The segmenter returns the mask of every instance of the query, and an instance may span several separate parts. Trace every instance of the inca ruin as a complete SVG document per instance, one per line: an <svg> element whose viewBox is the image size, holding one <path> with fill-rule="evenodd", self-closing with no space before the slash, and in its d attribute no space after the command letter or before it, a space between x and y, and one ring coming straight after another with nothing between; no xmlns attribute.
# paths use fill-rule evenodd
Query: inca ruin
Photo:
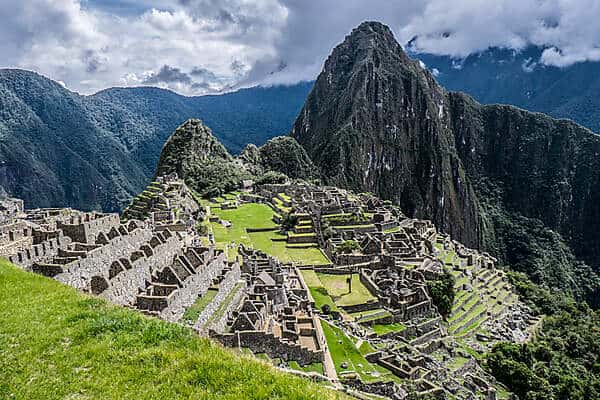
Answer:
<svg viewBox="0 0 600 400"><path fill-rule="evenodd" d="M478 364L478 357L498 341L525 342L536 323L490 255L467 248L437 230L430 221L407 218L399 208L372 195L299 182L257 185L247 180L239 190L211 199L200 199L176 174L158 177L120 215L62 209L26 209L22 201L9 198L2 199L2 244L0 254L24 269L45 275L78 289L157 318L186 325L224 345L255 356L285 370L349 391L402 399L410 392L423 396L496 399L503 387ZM441 316L430 292L430 283L446 274L451 274L456 295L449 315ZM252 212L252 221L244 217Z"/></svg>

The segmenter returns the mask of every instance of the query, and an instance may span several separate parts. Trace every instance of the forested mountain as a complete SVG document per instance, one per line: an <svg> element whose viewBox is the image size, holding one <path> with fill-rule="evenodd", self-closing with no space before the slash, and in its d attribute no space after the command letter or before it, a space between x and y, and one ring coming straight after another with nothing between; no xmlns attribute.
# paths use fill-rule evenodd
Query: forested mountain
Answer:
<svg viewBox="0 0 600 400"><path fill-rule="evenodd" d="M307 100L291 133L306 149L328 183L362 191L371 191L397 203L411 216L433 219L437 226L470 245L485 249L516 269L526 272L538 283L561 288L597 303L598 279L590 268L577 261L577 257L599 269L600 211L600 136L570 121L554 119L542 114L529 112L509 106L481 105L463 93L448 92L438 85L431 73L406 55L387 26L377 23L363 23L332 51Z"/></svg>
<svg viewBox="0 0 600 400"><path fill-rule="evenodd" d="M600 90L600 62L589 61L576 63L565 67L550 66L539 62L544 49L536 46L530 46L520 51L509 49L493 48L470 55L463 59L454 59L450 57L412 52L410 42L407 47L411 55L423 61L429 69L435 72L436 78L446 89L468 93L481 103L491 104L498 103L515 105L529 110L542 112L558 118L568 118L596 132L600 132L600 99L597 94Z"/></svg>
<svg viewBox="0 0 600 400"><path fill-rule="evenodd" d="M194 97L184 97L169 91L155 88L116 88L103 91L91 96L82 96L69 91L59 84L30 71L5 69L0 72L0 186L10 194L24 199L28 207L57 206L70 206L82 209L119 210L126 204L130 198L141 190L154 173L161 149L169 135L185 120L192 117L200 117L214 129L215 134L231 152L239 152L248 143L264 144L270 138L288 131L312 84L304 83L288 87L251 88L221 95Z"/></svg>

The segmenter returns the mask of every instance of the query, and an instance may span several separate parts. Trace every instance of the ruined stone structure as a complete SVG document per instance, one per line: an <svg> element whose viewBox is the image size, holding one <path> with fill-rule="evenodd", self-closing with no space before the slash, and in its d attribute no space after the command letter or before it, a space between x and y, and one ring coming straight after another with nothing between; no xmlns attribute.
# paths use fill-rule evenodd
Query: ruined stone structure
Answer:
<svg viewBox="0 0 600 400"><path fill-rule="evenodd" d="M228 199L222 208L238 208L242 202L265 202L275 211L274 222L288 224L287 237L278 238L297 248L320 247L332 263L318 266L285 264L261 251L239 245L237 260L227 260L227 252L215 247L214 236L200 237L195 228L198 222L206 217L188 187L174 175L158 177L126 210L122 216L57 208L24 210L22 202L14 199L0 200L0 255L30 271L42 274L113 302L168 321L181 322L227 346L263 354L286 363L294 361L303 366L320 362L328 379L336 382L339 377L332 365L328 345L321 323L331 324L359 343L367 342L373 351L365 356L369 363L378 365L399 378L412 381L416 393L440 398L449 394L462 400L484 395L486 399L495 399L495 383L449 334L457 335L475 351L483 351L499 340L526 341L534 319L512 291L503 272L496 269L494 257L467 248L436 230L431 222L408 218L396 207L369 194L357 194L333 187L321 187L309 184L253 185L253 190ZM367 301L339 305L340 312L327 313L318 307L298 267L320 274L354 276L371 296ZM450 269L461 293L447 321L443 321L429 292L428 282L439 278ZM402 399L408 394L395 382L364 382L355 374L343 375L344 383L357 390ZM375 334L375 326L402 325L402 329ZM447 367L457 356L469 361L457 369ZM204 303L200 311L187 315L197 301ZM231 225L215 216L209 216L209 222ZM482 326L485 333L470 333L473 325ZM454 253L450 260L443 260L440 255Z"/></svg>
<svg viewBox="0 0 600 400"><path fill-rule="evenodd" d="M255 353L265 353L271 357L297 361L300 365L304 365L323 361L324 339L317 334L318 319L312 310L308 289L300 277L297 269L290 265L283 265L273 258L261 252L243 248L242 244L239 250L243 257L244 295L240 298L237 306L230 309L226 325L211 326L211 336L228 346L248 348Z"/></svg>

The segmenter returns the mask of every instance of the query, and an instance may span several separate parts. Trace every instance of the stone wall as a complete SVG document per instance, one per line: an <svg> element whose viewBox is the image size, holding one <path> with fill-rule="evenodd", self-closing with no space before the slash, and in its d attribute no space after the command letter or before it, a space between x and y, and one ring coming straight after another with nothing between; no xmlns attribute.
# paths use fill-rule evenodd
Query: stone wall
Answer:
<svg viewBox="0 0 600 400"><path fill-rule="evenodd" d="M209 288L213 283L213 279L219 275L227 265L227 260L224 253L218 255L206 265L198 268L197 273L192 275L185 280L182 287L175 291L172 298L169 302L169 306L161 311L160 317L168 321L175 322L181 319L186 309L193 305L200 293L206 293ZM234 264L232 270L239 278L240 274L239 264Z"/></svg>
<svg viewBox="0 0 600 400"><path fill-rule="evenodd" d="M27 270L30 270L34 263L44 262L58 255L59 248L70 243L70 239L65 237L59 236L61 237L50 239L39 244L32 245L30 248L24 249L9 257L9 261L14 264L18 265Z"/></svg>
<svg viewBox="0 0 600 400"><path fill-rule="evenodd" d="M219 284L219 288L217 293L210 303L206 305L206 306L199 316L193 327L199 332L206 333L204 326L210 317L233 288L240 279L241 277L241 270L239 264L235 263L230 271L226 273L223 281ZM203 295L207 292L204 292Z"/></svg>
<svg viewBox="0 0 600 400"><path fill-rule="evenodd" d="M316 351L312 351L300 345L284 342L272 334L260 331L240 331L235 333L221 335L212 333L211 337L213 337L228 347L243 347L248 348L254 353L264 353L273 358L280 358L286 361L295 361L302 365L324 362L324 354L322 350Z"/></svg>
<svg viewBox="0 0 600 400"><path fill-rule="evenodd" d="M122 258L126 259L130 262L134 262L138 258L133 256L140 248L145 243L150 241L152 237L152 231L138 228L125 235L115 237L106 244L87 253L86 257L65 265L65 272L54 277L59 281L84 291L90 291L91 278L95 276L102 277L107 281L111 279L109 272L112 263ZM173 235L164 242L157 246L156 254L152 257L152 262L147 261L143 264L149 268L152 265L162 264L158 261L168 258L170 262L174 254L179 247L179 242ZM147 258L142 252L139 258Z"/></svg>
<svg viewBox="0 0 600 400"><path fill-rule="evenodd" d="M109 232L111 228L120 226L120 220L118 214L107 214L103 215L87 214L83 214L76 217L68 224L57 220L57 229L63 230L64 235L69 237L75 242L90 243L94 243L99 233L104 232Z"/></svg>

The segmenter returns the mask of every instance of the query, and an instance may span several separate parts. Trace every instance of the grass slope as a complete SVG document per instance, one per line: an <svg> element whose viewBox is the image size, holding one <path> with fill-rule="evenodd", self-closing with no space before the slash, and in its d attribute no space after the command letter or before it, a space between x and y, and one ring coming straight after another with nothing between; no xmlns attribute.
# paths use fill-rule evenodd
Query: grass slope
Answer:
<svg viewBox="0 0 600 400"><path fill-rule="evenodd" d="M255 232L247 232L246 228L263 229L279 227L272 220L274 212L268 205L256 203L245 203L235 209L223 210L219 208L212 208L211 212L217 215L222 219L230 221L233 225L227 229L219 223L212 223L212 228L216 242L222 246L231 242L240 243L263 251L277 258L283 263L292 262L301 265L320 265L329 264L328 260L320 249L316 247L308 248L294 248L288 247L284 236L277 231ZM284 241L272 241L279 238Z"/></svg>
<svg viewBox="0 0 600 400"><path fill-rule="evenodd" d="M24 272L5 261L0 261L0 398L7 399L264 399L317 399L342 397L337 393L328 391L305 380L282 373L258 361L239 355L208 340L197 337L191 330L177 325L146 317L136 312L111 305L100 299L87 296L50 279Z"/></svg>

